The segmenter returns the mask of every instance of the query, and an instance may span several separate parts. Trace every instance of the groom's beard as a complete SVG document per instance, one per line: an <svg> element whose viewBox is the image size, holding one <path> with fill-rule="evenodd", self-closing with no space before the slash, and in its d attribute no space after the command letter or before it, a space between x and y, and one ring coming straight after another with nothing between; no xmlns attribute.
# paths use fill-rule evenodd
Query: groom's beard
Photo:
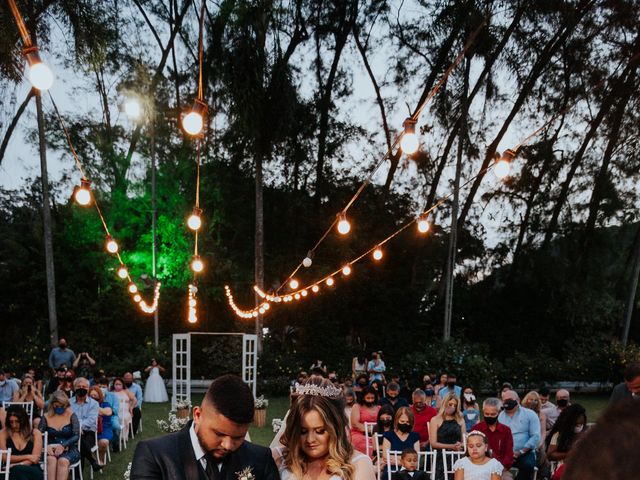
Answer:
<svg viewBox="0 0 640 480"><path fill-rule="evenodd" d="M195 432L201 447L205 453L209 453L216 459L223 460L228 454L232 453L232 450L229 450L222 447L222 445L216 448L210 449L203 440L199 432Z"/></svg>

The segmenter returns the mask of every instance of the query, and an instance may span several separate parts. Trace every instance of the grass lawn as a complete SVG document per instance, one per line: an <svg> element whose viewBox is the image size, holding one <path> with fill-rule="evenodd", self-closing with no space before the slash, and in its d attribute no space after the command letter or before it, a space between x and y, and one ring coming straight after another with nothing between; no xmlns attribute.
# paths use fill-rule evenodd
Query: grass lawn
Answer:
<svg viewBox="0 0 640 480"><path fill-rule="evenodd" d="M153 404L145 403L143 407L143 432L134 439L128 443L128 448L121 453L112 453L112 462L105 467L102 474L94 475L97 480L121 479L129 463L132 459L135 448L139 440L152 438L165 434L157 426L156 420L166 418L170 409L170 403ZM289 402L288 397L270 398L267 414L267 421L264 428L250 427L250 435L253 442L261 445L268 446L274 435L271 425L272 418L283 418L288 408ZM572 394L572 402L582 404L587 410L589 422L596 421L606 408L608 396L581 394ZM194 395L192 401L196 406L201 400L203 395ZM88 466L84 473L84 478L89 478Z"/></svg>

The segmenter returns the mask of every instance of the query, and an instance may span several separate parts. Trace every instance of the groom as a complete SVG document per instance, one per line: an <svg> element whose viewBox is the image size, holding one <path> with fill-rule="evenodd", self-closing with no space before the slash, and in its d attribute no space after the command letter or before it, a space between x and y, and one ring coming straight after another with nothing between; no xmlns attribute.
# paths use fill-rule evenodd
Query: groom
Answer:
<svg viewBox="0 0 640 480"><path fill-rule="evenodd" d="M181 431L139 443L134 454L131 472L131 480L148 479L219 480L240 480L242 476L247 480L279 480L279 474L269 449L244 441L249 425L253 421L254 401L251 390L238 376L226 375L216 379L209 388L200 407L193 408L193 421Z"/></svg>

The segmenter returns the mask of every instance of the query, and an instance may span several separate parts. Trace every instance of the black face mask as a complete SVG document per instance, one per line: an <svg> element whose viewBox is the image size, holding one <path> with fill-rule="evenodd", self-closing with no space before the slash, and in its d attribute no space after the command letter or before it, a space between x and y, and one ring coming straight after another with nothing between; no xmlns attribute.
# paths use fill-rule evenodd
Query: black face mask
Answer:
<svg viewBox="0 0 640 480"><path fill-rule="evenodd" d="M66 343L60 343L59 346L59 348L63 350L66 349L67 346Z"/></svg>
<svg viewBox="0 0 640 480"><path fill-rule="evenodd" d="M456 385L456 381L449 381L448 380L447 385L449 388L452 388Z"/></svg>
<svg viewBox="0 0 640 480"><path fill-rule="evenodd" d="M504 406L505 410L510 411L514 409L518 404L516 400L512 399L509 399L504 402Z"/></svg>
<svg viewBox="0 0 640 480"><path fill-rule="evenodd" d="M498 417L489 417L485 416L484 419L484 420L487 424L488 425L493 425L497 423L498 419Z"/></svg>
<svg viewBox="0 0 640 480"><path fill-rule="evenodd" d="M367 384L366 382L362 382L358 384L360 385L359 386L362 388L366 388Z"/></svg>
<svg viewBox="0 0 640 480"><path fill-rule="evenodd" d="M392 422L392 420L391 419L387 419L385 420L380 420L380 424L384 427L388 427L391 426Z"/></svg>
<svg viewBox="0 0 640 480"><path fill-rule="evenodd" d="M432 397L434 394L435 393L433 389L429 389L425 390L425 395L428 397Z"/></svg>
<svg viewBox="0 0 640 480"><path fill-rule="evenodd" d="M133 382L124 382L124 384L127 388L130 387L131 387L132 383Z"/></svg>
<svg viewBox="0 0 640 480"><path fill-rule="evenodd" d="M364 401L364 405L367 407L372 407L374 404L374 402Z"/></svg>
<svg viewBox="0 0 640 480"><path fill-rule="evenodd" d="M557 406L563 408L567 406L569 402L568 401L567 399L561 399L557 400Z"/></svg>
<svg viewBox="0 0 640 480"><path fill-rule="evenodd" d="M391 401L395 401L398 397L398 395L393 395L387 394L387 398Z"/></svg>
<svg viewBox="0 0 640 480"><path fill-rule="evenodd" d="M412 426L409 424L398 424L398 430L403 433L410 433L412 430Z"/></svg>
<svg viewBox="0 0 640 480"><path fill-rule="evenodd" d="M87 395L88 391L87 389L83 388L79 388L75 390L75 395L79 397L84 397Z"/></svg>

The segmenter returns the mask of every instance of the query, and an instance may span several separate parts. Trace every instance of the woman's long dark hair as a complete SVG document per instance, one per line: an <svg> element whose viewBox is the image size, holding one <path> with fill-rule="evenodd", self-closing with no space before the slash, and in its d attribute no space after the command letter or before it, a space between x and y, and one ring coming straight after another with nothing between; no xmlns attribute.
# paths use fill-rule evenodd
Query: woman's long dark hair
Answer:
<svg viewBox="0 0 640 480"><path fill-rule="evenodd" d="M575 433L574 429L578 419L584 416L584 426L586 429L587 417L585 408L579 404L571 404L562 411L548 435L546 442L546 446L548 449L552 436L558 432L557 449L560 452L565 453L569 451L577 434Z"/></svg>
<svg viewBox="0 0 640 480"><path fill-rule="evenodd" d="M5 422L8 429L9 425L9 421L10 417L14 417L18 420L20 433L23 438L26 439L30 438L32 433L31 425L29 419L29 417L25 410L22 406L14 405L7 408L6 417Z"/></svg>
<svg viewBox="0 0 640 480"><path fill-rule="evenodd" d="M379 397L377 390L376 390L371 386L367 386L366 388L361 391L361 394L359 400L358 398L358 402L360 405L364 405L364 398L367 394L371 394L370 393L374 395L374 404L377 404Z"/></svg>
<svg viewBox="0 0 640 480"><path fill-rule="evenodd" d="M377 417L377 433L383 434L385 431L384 427L381 423L381 416L386 414L391 416L391 422L390 429L393 429L393 421L395 412L392 406L388 404L382 405L378 412Z"/></svg>

